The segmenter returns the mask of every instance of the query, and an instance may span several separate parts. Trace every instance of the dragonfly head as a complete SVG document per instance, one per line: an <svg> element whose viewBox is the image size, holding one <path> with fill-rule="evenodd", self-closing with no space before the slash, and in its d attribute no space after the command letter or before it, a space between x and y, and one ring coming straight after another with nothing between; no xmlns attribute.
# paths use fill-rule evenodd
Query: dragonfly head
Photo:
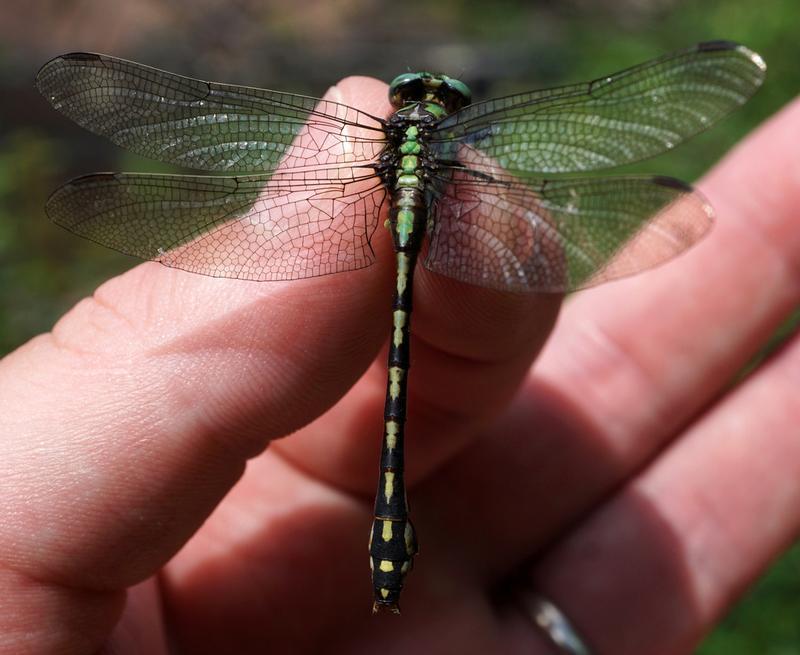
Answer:
<svg viewBox="0 0 800 655"><path fill-rule="evenodd" d="M467 85L456 79L440 74L434 74L426 72L400 74L392 81L389 88L389 99L393 106L399 109L416 102L425 102L434 103L443 107L449 114L471 103L471 92Z"/></svg>

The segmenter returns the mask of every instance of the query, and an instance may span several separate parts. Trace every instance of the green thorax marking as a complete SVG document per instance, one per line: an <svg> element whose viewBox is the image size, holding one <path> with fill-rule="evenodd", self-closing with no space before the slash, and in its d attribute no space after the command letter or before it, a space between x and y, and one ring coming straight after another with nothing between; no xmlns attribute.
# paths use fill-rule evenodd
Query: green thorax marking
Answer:
<svg viewBox="0 0 800 655"><path fill-rule="evenodd" d="M435 101L434 101L424 103L424 109L438 119L445 117L448 113L442 105Z"/></svg>
<svg viewBox="0 0 800 655"><path fill-rule="evenodd" d="M411 174L415 173L419 165L419 158L415 155L404 155L401 160L401 169L404 174Z"/></svg>
<svg viewBox="0 0 800 655"><path fill-rule="evenodd" d="M404 135L404 140L400 143L399 150L402 153L414 153L412 154L403 154L397 172L397 182L396 187L399 189L404 187L411 188L419 188L420 185L421 169L420 161L418 155L421 151L421 146L417 139L419 132L417 125L411 125L406 128ZM405 203L398 203L402 207Z"/></svg>
<svg viewBox="0 0 800 655"><path fill-rule="evenodd" d="M410 154L413 155L418 155L421 150L421 145L416 141L407 140L409 141L403 141L399 149L400 153L404 155Z"/></svg>
<svg viewBox="0 0 800 655"><path fill-rule="evenodd" d="M412 124L405 129L402 141L399 146L399 150L402 154L396 173L396 180L395 187L398 191L396 221L396 229L397 244L403 247L408 245L414 228L415 208L416 203L414 190L420 190L422 186L422 169L419 154L422 148L418 140L419 130L417 126Z"/></svg>

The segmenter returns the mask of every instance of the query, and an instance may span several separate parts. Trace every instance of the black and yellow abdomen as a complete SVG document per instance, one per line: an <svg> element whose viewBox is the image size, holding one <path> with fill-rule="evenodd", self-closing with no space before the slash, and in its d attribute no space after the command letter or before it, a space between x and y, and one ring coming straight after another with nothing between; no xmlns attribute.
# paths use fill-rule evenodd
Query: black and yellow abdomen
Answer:
<svg viewBox="0 0 800 655"><path fill-rule="evenodd" d="M399 117L395 119L402 139L395 147L394 159L385 179L392 198L389 223L396 255L396 282L392 306L392 325L389 343L387 394L384 415L384 430L381 453L379 482L376 497L374 518L370 540L370 561L375 599L374 610L398 611L398 600L406 573L411 569L417 548L415 532L409 519L404 479L404 434L406 415L406 393L410 359L410 318L412 307L413 273L425 228L428 210L425 203L425 174L421 163L425 145L419 141L420 132L414 118L404 119Z"/></svg>

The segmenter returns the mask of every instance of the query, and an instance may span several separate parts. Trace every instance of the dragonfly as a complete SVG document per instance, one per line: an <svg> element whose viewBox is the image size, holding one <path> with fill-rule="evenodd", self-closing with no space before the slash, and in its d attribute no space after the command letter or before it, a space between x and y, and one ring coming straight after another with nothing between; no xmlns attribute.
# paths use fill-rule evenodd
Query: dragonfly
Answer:
<svg viewBox="0 0 800 655"><path fill-rule="evenodd" d="M127 254L203 275L244 280L293 280L362 269L376 261L371 242L382 222L392 235L396 272L390 312L387 383L378 484L369 544L375 611L399 612L399 597L418 548L404 485L404 445L410 351L413 278L419 255L428 271L470 284L510 293L565 293L650 269L685 251L711 229L713 212L703 197L684 182L662 176L577 177L566 175L615 167L662 153L713 124L749 98L763 82L766 66L760 55L737 43L712 40L585 83L528 92L473 103L468 85L447 75L422 72L401 74L388 85L393 112L387 119L329 100L264 89L201 81L102 54L74 53L56 57L40 68L35 85L52 106L80 125L140 155L189 169L223 175L100 173L79 177L58 188L45 203L48 217L71 232Z"/></svg>

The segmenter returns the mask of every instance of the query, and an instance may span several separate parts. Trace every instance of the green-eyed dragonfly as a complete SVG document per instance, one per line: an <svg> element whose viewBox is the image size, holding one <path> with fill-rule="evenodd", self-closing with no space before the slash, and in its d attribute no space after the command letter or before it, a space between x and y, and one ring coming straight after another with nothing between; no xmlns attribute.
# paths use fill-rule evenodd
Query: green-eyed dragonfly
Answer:
<svg viewBox="0 0 800 655"><path fill-rule="evenodd" d="M46 211L56 223L77 234L123 252L196 273L247 280L289 280L359 269L374 262L371 240L384 215L393 240L396 260L380 472L369 550L376 609L397 610L400 591L417 549L404 486L404 436L413 272L426 232L428 240L425 268L460 281L509 292L567 292L642 271L674 257L702 237L711 226L712 212L705 200L684 183L665 177L622 176L571 180L557 175L608 168L651 157L702 131L749 98L762 82L766 67L759 55L736 43L718 41L704 43L587 83L513 95L472 104L468 86L449 76L422 72L401 74L389 86L389 99L396 110L387 120L336 102L275 91L200 81L105 55L76 53L53 58L37 73L37 89L60 111L84 127L142 155L187 168L231 174L223 176L102 173L77 178L52 193Z"/></svg>

